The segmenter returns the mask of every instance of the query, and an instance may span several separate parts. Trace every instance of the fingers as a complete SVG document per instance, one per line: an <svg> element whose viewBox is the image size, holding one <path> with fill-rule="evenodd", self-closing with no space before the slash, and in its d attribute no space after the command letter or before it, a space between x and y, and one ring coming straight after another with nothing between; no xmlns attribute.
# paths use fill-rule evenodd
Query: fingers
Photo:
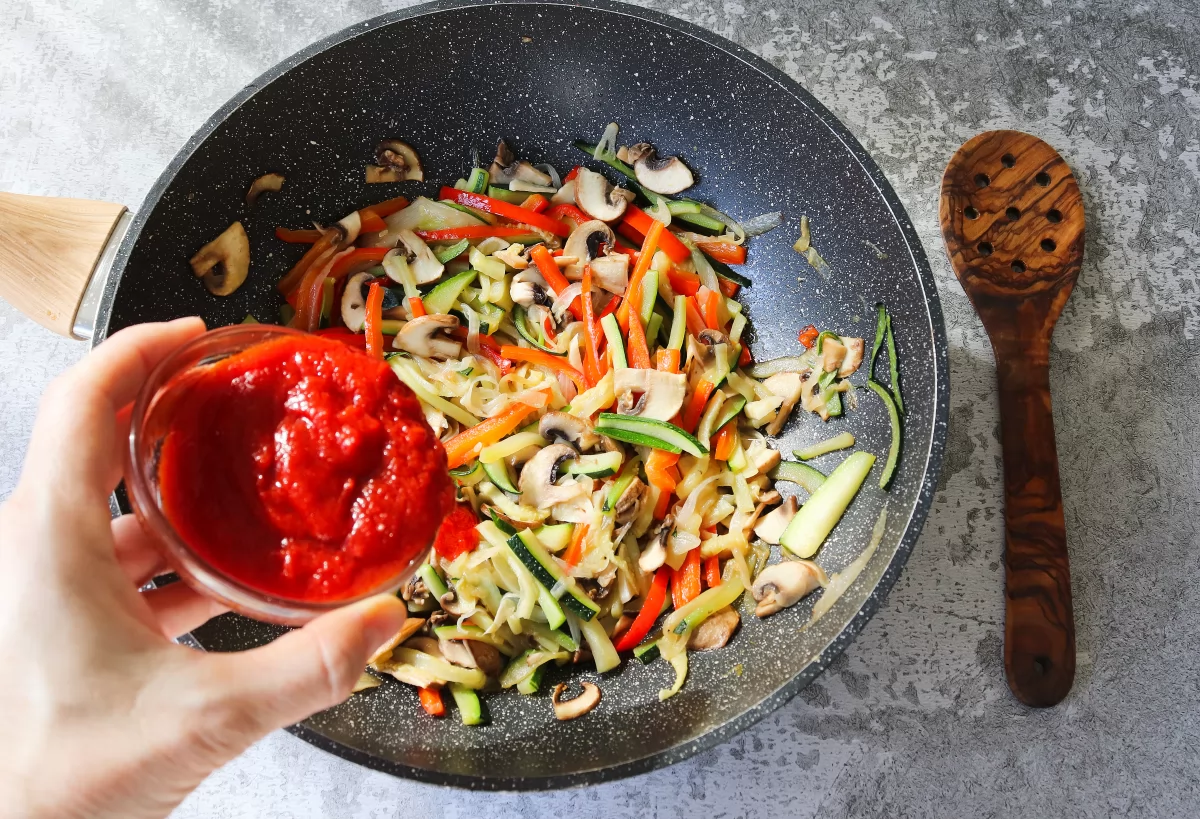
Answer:
<svg viewBox="0 0 1200 819"><path fill-rule="evenodd" d="M237 654L212 654L203 658L205 673L204 720L195 725L198 743L219 751L219 756L236 754L270 731L294 723L346 699L373 652L399 630L407 616L403 602L392 596L381 595L327 614L261 648Z"/></svg>
<svg viewBox="0 0 1200 819"><path fill-rule="evenodd" d="M132 401L154 366L180 346L204 331L203 322L195 317L166 323L137 325L115 333L54 382L43 397L21 479L55 487L55 491L75 500L90 502L102 499L112 490L120 476L123 459L123 440L118 437L116 414Z"/></svg>
<svg viewBox="0 0 1200 819"><path fill-rule="evenodd" d="M124 515L113 520L111 526L115 548L115 556L122 569L135 586L139 587L168 568L165 560L154 542L144 530L135 515Z"/></svg>
<svg viewBox="0 0 1200 819"><path fill-rule="evenodd" d="M141 593L141 598L149 607L163 635L172 639L189 632L216 616L229 610L222 604L198 593L182 582L175 582L157 589L149 590Z"/></svg>

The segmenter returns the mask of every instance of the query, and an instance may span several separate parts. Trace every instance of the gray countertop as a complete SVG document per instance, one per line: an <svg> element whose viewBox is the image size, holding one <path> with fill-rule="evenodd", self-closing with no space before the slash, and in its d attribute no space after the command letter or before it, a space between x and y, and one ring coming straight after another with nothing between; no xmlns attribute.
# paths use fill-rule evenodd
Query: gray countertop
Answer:
<svg viewBox="0 0 1200 819"><path fill-rule="evenodd" d="M928 2L705 0L651 4L739 42L788 72L842 118L882 166L918 228L938 279L951 347L952 411L945 472L923 536L883 609L844 656L797 699L737 738L678 766L626 781L549 796L453 793L367 771L276 732L210 778L176 813L177 817L603 816L918 816L1182 816L1200 813L1198 772L1200 600L1198 537L1200 333L1200 24L1190 2ZM996 393L989 344L945 260L936 219L941 169L957 146L978 131L1014 127L1043 136L1065 155L1083 188L1088 220L1087 255L1079 283L1054 336L1054 394L1078 629L1079 668L1074 690L1060 707L1039 712L1021 706L1009 695L1002 674L1002 493ZM138 203L183 141L228 97L279 59L330 32L405 3L303 0L231 3L220 0L14 0L0 18L0 190ZM52 377L85 353L85 345L56 338L0 303L0 497L12 491L40 394Z"/></svg>

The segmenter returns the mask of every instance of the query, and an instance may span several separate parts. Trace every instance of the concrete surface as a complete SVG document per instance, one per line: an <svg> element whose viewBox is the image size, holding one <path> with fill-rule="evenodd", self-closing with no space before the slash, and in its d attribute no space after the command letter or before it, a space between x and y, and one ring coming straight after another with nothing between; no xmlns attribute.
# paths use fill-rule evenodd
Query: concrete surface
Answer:
<svg viewBox="0 0 1200 819"><path fill-rule="evenodd" d="M1198 681L1200 637L1196 499L1200 481L1200 341L1200 208L1200 32L1194 0L1183 2L870 2L744 0L737 2L655 2L656 8L710 28L761 54L799 80L845 121L882 166L917 224L938 276L951 344L953 422L943 484L919 545L886 605L846 655L800 698L742 736L687 763L634 780L555 795L472 795L408 783L355 767L278 732L214 775L176 812L179 818L222 817L563 816L1033 817L1190 816L1200 814ZM984 334L944 259L935 217L940 172L954 148L979 130L1019 127L1045 137L1068 157L1083 187L1089 222L1087 260L1055 339L1055 406L1076 600L1080 668L1073 693L1059 708L1037 712L1017 705L1002 678L1001 480L991 353ZM0 189L137 203L184 139L231 94L281 57L339 28L398 6L388 2L174 0L7 0L0 15ZM60 341L0 304L0 497L13 487L40 393L50 378L84 353L84 345Z"/></svg>

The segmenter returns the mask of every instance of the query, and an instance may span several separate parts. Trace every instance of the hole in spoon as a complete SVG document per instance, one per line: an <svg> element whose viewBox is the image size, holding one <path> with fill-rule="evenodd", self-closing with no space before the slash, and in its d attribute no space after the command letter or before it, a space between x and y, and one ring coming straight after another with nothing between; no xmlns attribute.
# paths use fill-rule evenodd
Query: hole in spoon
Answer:
<svg viewBox="0 0 1200 819"><path fill-rule="evenodd" d="M1062 218L1061 212L1056 209L1052 209L1047 212L1047 219L1052 223L1057 223L1061 222Z"/></svg>
<svg viewBox="0 0 1200 819"><path fill-rule="evenodd" d="M1011 264L1011 269L1016 273L1024 273L1026 270L1026 265L1020 260L1014 260Z"/></svg>
<svg viewBox="0 0 1200 819"><path fill-rule="evenodd" d="M975 176L975 182L979 188L983 188L987 187L990 183L990 179L987 174L980 173Z"/></svg>
<svg viewBox="0 0 1200 819"><path fill-rule="evenodd" d="M964 210L964 215L969 219L973 220L979 218L979 211L975 207L971 206L967 206Z"/></svg>
<svg viewBox="0 0 1200 819"><path fill-rule="evenodd" d="M980 254L984 256L990 255L994 249L991 243L985 241L978 244L977 249Z"/></svg>
<svg viewBox="0 0 1200 819"><path fill-rule="evenodd" d="M1035 181L1039 186L1048 187L1051 181L1050 175L1043 171L1038 173L1035 177Z"/></svg>
<svg viewBox="0 0 1200 819"><path fill-rule="evenodd" d="M1044 675L1049 672L1051 665L1050 658L1040 656L1034 658L1032 664L1035 672L1040 675Z"/></svg>
<svg viewBox="0 0 1200 819"><path fill-rule="evenodd" d="M1001 161L1004 167L1009 168L1014 167L1015 163L1015 159L1013 155L1006 153L1001 157Z"/></svg>
<svg viewBox="0 0 1200 819"><path fill-rule="evenodd" d="M1056 248L1056 243L1051 238L1046 238L1041 241L1040 245L1043 250L1048 253L1053 252Z"/></svg>
<svg viewBox="0 0 1200 819"><path fill-rule="evenodd" d="M1015 207L1011 206L1006 209L1006 216L1009 221L1016 221L1020 216L1020 210Z"/></svg>

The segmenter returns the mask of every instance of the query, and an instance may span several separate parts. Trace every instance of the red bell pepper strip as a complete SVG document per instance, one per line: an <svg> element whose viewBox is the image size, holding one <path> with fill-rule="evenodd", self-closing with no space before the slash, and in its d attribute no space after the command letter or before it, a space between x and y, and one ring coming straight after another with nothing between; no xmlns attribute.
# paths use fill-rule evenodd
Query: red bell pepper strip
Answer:
<svg viewBox="0 0 1200 819"><path fill-rule="evenodd" d="M535 213L543 213L549 206L549 202L541 193L534 193L527 198L521 205L521 207L532 211Z"/></svg>
<svg viewBox="0 0 1200 819"><path fill-rule="evenodd" d="M476 457L475 450L476 445L486 446L498 441L517 428L524 419L538 408L522 402L515 402L494 416L460 433L444 443L448 468L461 466Z"/></svg>
<svg viewBox="0 0 1200 819"><path fill-rule="evenodd" d="M530 255L543 277L556 294L561 294L570 284L559 268L545 245L537 245L532 248ZM571 312L578 319L582 319L583 315L581 299L577 297L570 305Z"/></svg>
<svg viewBox="0 0 1200 819"><path fill-rule="evenodd" d="M712 383L706 379L702 379L696 386L687 404L681 423L683 429L690 433L694 432L714 387Z"/></svg>
<svg viewBox="0 0 1200 819"><path fill-rule="evenodd" d="M741 350L739 354L737 367L747 367L753 364L753 358L748 344L743 341Z"/></svg>
<svg viewBox="0 0 1200 819"><path fill-rule="evenodd" d="M419 296L415 296L408 299L409 306L414 318L426 316L427 312L422 300Z"/></svg>
<svg viewBox="0 0 1200 819"><path fill-rule="evenodd" d="M569 203L562 203L551 206L544 214L548 217L560 221L566 221L572 224L573 227L577 227L587 221L591 221L591 217L589 216L576 206Z"/></svg>
<svg viewBox="0 0 1200 819"><path fill-rule="evenodd" d="M406 197L400 196L370 206L370 210L380 217L385 218L403 209L408 206L409 201Z"/></svg>
<svg viewBox="0 0 1200 819"><path fill-rule="evenodd" d="M680 453L670 453L663 450L652 449L645 462L645 470L649 483L660 490L664 494L669 494L676 489L677 481L671 471L680 459Z"/></svg>
<svg viewBox="0 0 1200 819"><path fill-rule="evenodd" d="M360 221L360 233L370 233L382 231L386 229L386 223L371 207L358 210Z"/></svg>
<svg viewBox="0 0 1200 819"><path fill-rule="evenodd" d="M669 567L663 566L657 570L639 613L627 631L623 634L614 647L618 651L626 651L635 648L648 634L656 621L662 609L671 572Z"/></svg>
<svg viewBox="0 0 1200 819"><path fill-rule="evenodd" d="M418 692L421 705L425 712L434 717L444 717L446 713L445 707L440 690L433 687L418 688Z"/></svg>
<svg viewBox="0 0 1200 819"><path fill-rule="evenodd" d="M377 281L370 285L365 307L365 321L364 332L366 339L366 350L368 354L378 358L383 358L382 308L384 289Z"/></svg>
<svg viewBox="0 0 1200 819"><path fill-rule="evenodd" d="M314 229L303 229L295 230L282 227L275 227L275 234L276 238L289 243L313 244L319 240L323 234L320 230Z"/></svg>
<svg viewBox="0 0 1200 819"><path fill-rule="evenodd" d="M673 572L671 587L674 608L678 610L699 595L701 591L701 581L700 550L697 546L688 552L681 567Z"/></svg>
<svg viewBox="0 0 1200 819"><path fill-rule="evenodd" d="M510 238L530 235L531 231L525 228L510 226L473 225L467 226L427 231L416 231L417 236L427 242L458 241L462 239L474 239L491 237Z"/></svg>
<svg viewBox="0 0 1200 819"><path fill-rule="evenodd" d="M331 247L327 252L314 262L304 274L296 290L296 313L291 326L310 332L320 328L320 313L324 292L324 281L333 265L341 255L352 252L348 250L338 253Z"/></svg>
<svg viewBox="0 0 1200 819"><path fill-rule="evenodd" d="M721 584L719 556L715 555L706 560L704 566L705 582L708 588L715 588Z"/></svg>
<svg viewBox="0 0 1200 819"><path fill-rule="evenodd" d="M816 327L810 324L799 333L798 340L806 349L811 349L819 335L819 332Z"/></svg>
<svg viewBox="0 0 1200 819"><path fill-rule="evenodd" d="M633 244L640 247L644 239L644 235L635 229L627 222L618 222L614 229L616 233Z"/></svg>
<svg viewBox="0 0 1200 819"><path fill-rule="evenodd" d="M577 165L562 179L563 183L573 181L577 177L582 166Z"/></svg>
<svg viewBox="0 0 1200 819"><path fill-rule="evenodd" d="M439 195L441 199L455 202L461 205L497 215L562 237L568 236L570 231L566 225L544 214L534 213L517 205L483 195L444 186Z"/></svg>
<svg viewBox="0 0 1200 819"><path fill-rule="evenodd" d="M704 320L707 327L714 330L720 330L719 307L721 297L719 293L705 290L704 299L702 303ZM698 292L696 300L700 301L700 295Z"/></svg>
<svg viewBox="0 0 1200 819"><path fill-rule="evenodd" d="M715 260L727 264L744 264L746 260L746 246L725 242L712 241L712 242L699 241L696 246Z"/></svg>
<svg viewBox="0 0 1200 819"><path fill-rule="evenodd" d="M592 290L592 273L590 265L585 265L583 274L581 304L583 316L585 349L583 358L584 370L584 375L589 387L595 386L601 378L599 360L600 334L598 322L594 313Z"/></svg>
<svg viewBox="0 0 1200 819"><path fill-rule="evenodd" d="M353 333L342 327L330 328L315 330L314 334L328 339L338 341L355 348L365 350L366 338L363 333Z"/></svg>
<svg viewBox="0 0 1200 819"><path fill-rule="evenodd" d="M685 313L686 325L689 333L693 335L697 335L704 330L706 326L697 295L687 299L685 303Z"/></svg>
<svg viewBox="0 0 1200 819"><path fill-rule="evenodd" d="M721 293L728 298L734 298L739 291L740 287L738 283L728 279L720 278L718 280Z"/></svg>
<svg viewBox="0 0 1200 819"><path fill-rule="evenodd" d="M672 290L678 295L682 295L690 297L696 294L700 286L700 279L697 273L680 270L673 267L668 272L667 277Z"/></svg>
<svg viewBox="0 0 1200 819"><path fill-rule="evenodd" d="M561 373L573 381L579 391L583 393L587 388L587 384L583 374L570 365L565 358L548 353L541 350L508 345L504 345L500 349L501 354L506 358L515 361L523 361L545 367L556 373Z"/></svg>
<svg viewBox="0 0 1200 819"><path fill-rule="evenodd" d="M324 232L322 236L307 250L301 258L277 284L277 289L286 296L296 290L311 266L320 258L329 251L335 249L338 235L336 231L330 230Z"/></svg>
<svg viewBox="0 0 1200 819"><path fill-rule="evenodd" d="M659 243L661 249L677 264L682 263L690 258L690 251L674 234L665 230ZM627 206L622 224L627 224L638 232L644 235L650 230L651 224L657 221L635 205L631 204Z"/></svg>
<svg viewBox="0 0 1200 819"><path fill-rule="evenodd" d="M340 279L348 273L352 266L364 262L371 262L380 263L391 249L386 247L370 247L368 248L353 248L350 252L340 256L330 270L329 275L336 279Z"/></svg>

